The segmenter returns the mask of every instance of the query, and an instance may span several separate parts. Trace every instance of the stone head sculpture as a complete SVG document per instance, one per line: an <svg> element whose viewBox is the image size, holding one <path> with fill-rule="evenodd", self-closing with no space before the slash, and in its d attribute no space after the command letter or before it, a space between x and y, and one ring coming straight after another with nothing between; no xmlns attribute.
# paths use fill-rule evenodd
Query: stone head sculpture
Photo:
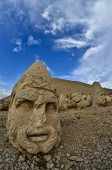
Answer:
<svg viewBox="0 0 112 170"><path fill-rule="evenodd" d="M22 151L26 151L32 154L36 154L39 152L47 153L48 152L55 146L59 143L60 139L60 121L58 111L58 102L56 92L53 81L50 76L50 75L44 65L40 62L36 62L28 69L18 82L13 89L11 96L11 101L8 113L7 125L7 132L9 140L13 146L22 152Z"/></svg>
<svg viewBox="0 0 112 170"><path fill-rule="evenodd" d="M92 105L93 107L103 105L105 102L103 89L100 84L99 82L95 82L93 83L93 87L92 100Z"/></svg>

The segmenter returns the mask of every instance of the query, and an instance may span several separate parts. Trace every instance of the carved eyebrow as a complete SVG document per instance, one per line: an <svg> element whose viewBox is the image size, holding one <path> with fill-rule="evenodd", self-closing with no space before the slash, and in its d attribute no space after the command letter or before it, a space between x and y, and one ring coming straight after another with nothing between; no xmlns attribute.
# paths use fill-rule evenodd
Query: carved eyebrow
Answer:
<svg viewBox="0 0 112 170"><path fill-rule="evenodd" d="M15 101L16 106L22 103L22 102L27 100L28 101L34 102L33 101L27 98L21 98L23 97L19 98L16 98Z"/></svg>
<svg viewBox="0 0 112 170"><path fill-rule="evenodd" d="M42 95L41 97L37 99L38 100L33 102L36 104L36 107L39 107L44 104L50 103L54 103L56 106L57 100L55 98L51 98L51 97L50 95L48 99L48 96L44 96Z"/></svg>
<svg viewBox="0 0 112 170"><path fill-rule="evenodd" d="M16 95L16 98L19 98L20 101L26 100L33 101L36 99L37 95L36 90L31 89L30 91L26 89L21 89L21 91L18 91Z"/></svg>

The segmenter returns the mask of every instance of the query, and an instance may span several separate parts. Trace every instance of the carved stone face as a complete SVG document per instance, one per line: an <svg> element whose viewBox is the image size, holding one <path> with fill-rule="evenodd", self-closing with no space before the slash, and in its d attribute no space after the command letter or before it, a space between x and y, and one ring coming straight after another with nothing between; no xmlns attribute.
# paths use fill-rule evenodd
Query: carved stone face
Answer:
<svg viewBox="0 0 112 170"><path fill-rule="evenodd" d="M10 140L13 146L20 150L21 151L25 150L30 153L35 154L39 152L43 152L46 153L53 148L53 146L57 144L60 140L60 122L58 112L57 98L56 97L53 93L49 91L41 90L37 91L36 89L32 89L26 88L21 90L16 93L12 100L12 105L9 111L9 121L7 122L8 130L9 128L8 135ZM29 97L28 94L28 93L25 92L29 92ZM24 95L27 94L26 96Z"/></svg>
<svg viewBox="0 0 112 170"><path fill-rule="evenodd" d="M101 91L97 93L96 102L97 105L100 106L104 106L106 101L104 93Z"/></svg>

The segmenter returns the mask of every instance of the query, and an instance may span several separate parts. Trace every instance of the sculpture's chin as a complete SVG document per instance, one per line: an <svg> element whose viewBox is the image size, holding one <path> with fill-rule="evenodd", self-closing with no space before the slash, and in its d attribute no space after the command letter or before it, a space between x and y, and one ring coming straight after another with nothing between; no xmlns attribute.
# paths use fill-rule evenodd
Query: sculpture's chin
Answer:
<svg viewBox="0 0 112 170"><path fill-rule="evenodd" d="M38 144L38 142L43 142L47 140L48 140L49 137L51 133L50 130L43 128L38 128L40 129L31 128L31 127L27 129L26 134L27 137L29 141L34 142Z"/></svg>
<svg viewBox="0 0 112 170"><path fill-rule="evenodd" d="M51 131L53 130L49 131L50 132L46 131L45 131L37 134L33 133L27 136L29 138L27 139L31 141L31 143L36 143L34 144L38 145L39 149L39 152L48 153L53 147L54 146L55 146L58 140L58 136L56 131L55 130ZM47 132L48 132L49 133L44 133Z"/></svg>
<svg viewBox="0 0 112 170"><path fill-rule="evenodd" d="M16 132L13 128L10 132L10 138L10 140L13 146L19 150L21 152L26 151L32 154L36 154L40 152L47 153L58 143L58 140L59 136L57 132L53 127L49 127L47 126L46 128L38 129L39 130L29 127L23 128L23 127L16 130ZM15 132L13 133L11 133L11 132Z"/></svg>

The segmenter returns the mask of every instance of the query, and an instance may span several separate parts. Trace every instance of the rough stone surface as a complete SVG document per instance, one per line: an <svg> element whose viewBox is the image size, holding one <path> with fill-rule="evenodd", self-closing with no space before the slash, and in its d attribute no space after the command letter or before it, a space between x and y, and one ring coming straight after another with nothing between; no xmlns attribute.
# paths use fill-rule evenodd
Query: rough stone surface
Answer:
<svg viewBox="0 0 112 170"><path fill-rule="evenodd" d="M55 85L57 89L58 98L59 102L59 110L64 111L65 111L68 109L74 108L75 109L83 109L87 107L90 107L91 105L95 107L99 106L102 107L112 106L112 90L110 89L108 89L102 88L99 82L94 82L93 85L89 85L82 83L78 82L76 83L75 81L73 82L65 80L57 79L52 78L52 79L55 83ZM10 103L11 96L9 96L1 100L0 101L0 110L3 111L7 111ZM79 104L79 102L80 102L82 103ZM86 103L85 101L86 99ZM78 103L78 107L77 106ZM82 102L83 101L85 102Z"/></svg>
<svg viewBox="0 0 112 170"><path fill-rule="evenodd" d="M50 76L50 75L44 65L40 62L36 62L27 70L13 89L11 96L11 102L10 107L8 113L7 127L8 135L9 140L13 146L22 152L28 152L34 154L41 152L47 153L48 152L54 147L52 146L57 146L60 140L60 120L58 110L58 102L57 98L56 91L53 81Z"/></svg>
<svg viewBox="0 0 112 170"><path fill-rule="evenodd" d="M9 106L10 102L10 95L9 97L5 97L5 98L0 100L0 111L8 111Z"/></svg>
<svg viewBox="0 0 112 170"><path fill-rule="evenodd" d="M73 95L71 96L73 101L75 101L77 103L81 101L82 97L82 95L78 93L73 93L75 94L71 94Z"/></svg>
<svg viewBox="0 0 112 170"><path fill-rule="evenodd" d="M48 163L51 159L51 155L45 155L44 158Z"/></svg>
<svg viewBox="0 0 112 170"><path fill-rule="evenodd" d="M48 154L39 153L34 155L27 153L29 152L22 153L12 147L7 138L6 129L7 112L0 112L0 134L1 132L0 139L0 169L7 170L11 169L12 170L66 170L64 169L73 170L112 170L112 105L107 107L98 107L97 110L91 107L85 109L79 110L73 109L65 111L60 113L62 125L62 133L61 142L59 148L51 150Z"/></svg>
<svg viewBox="0 0 112 170"><path fill-rule="evenodd" d="M93 88L92 101L92 105L93 107L98 106L103 106L105 102L103 89L102 88L99 82L94 82L93 84Z"/></svg>
<svg viewBox="0 0 112 170"><path fill-rule="evenodd" d="M68 109L83 109L87 107L90 107L92 104L92 99L90 95L82 94L78 93L74 93L72 94L67 95L65 94L60 94L59 97L59 109L60 111L64 111Z"/></svg>
<svg viewBox="0 0 112 170"><path fill-rule="evenodd" d="M84 99L78 103L77 104L77 108L82 109L86 108L91 106L92 104L91 100L87 99L87 100Z"/></svg>
<svg viewBox="0 0 112 170"><path fill-rule="evenodd" d="M20 152L12 146L7 136L6 128L7 116L7 112L5 111L0 112L0 169L7 170L66 170L64 169L73 170L112 170L112 102L111 104L112 95L108 93L102 93L105 100L104 104L108 107L96 107L97 105L95 103L95 107L89 107L81 109L71 108L67 109L64 111L60 110L60 114L62 129L61 141L59 147L51 149L47 154L42 153L30 154L23 148L24 152ZM57 98L53 85L52 80L49 87L45 85L42 89L38 86L39 91L47 91L51 93ZM29 121L29 116L31 112L26 112L27 105L21 105L20 98L19 99L17 109L19 105L21 110L18 110L17 114L24 108L24 118L26 122L28 122L26 118L27 116ZM91 95L88 93L83 93L80 90L75 92L81 94L81 101L73 101L73 102L77 104L84 100L88 100L89 96L91 101ZM11 104L10 109L15 101L16 103L16 97L18 93L20 88L18 83L16 87L13 91ZM23 128L17 125L15 130L14 128L11 132L15 131L17 135L15 135L14 142L18 139L19 129ZM27 97L26 99L32 99L32 95L30 96L28 95L33 87L27 91L27 96L24 90L22 98ZM67 107L69 107L72 101L71 99L71 94L69 95L66 94L68 102ZM54 114L54 107L47 105L48 107L44 109L47 113L53 109ZM30 139L32 139L30 145L33 142L39 145L35 141L35 135L33 136L31 135ZM23 86L25 85L24 89L25 91L27 86L23 78L21 82ZM33 122L39 122L36 116ZM39 102L41 107L41 97L39 97ZM43 95L48 97L48 93L44 93ZM87 87L85 92L88 92L88 87ZM44 99L49 99L47 98L42 98L44 102ZM18 122L16 118L16 126ZM66 91L65 87L62 88ZM20 133L21 134L24 136L24 133ZM56 103L58 103L57 100L56 98ZM79 83L77 87L79 88ZM32 110L35 108L33 106ZM25 134L27 134L26 130ZM50 97L51 100L51 94Z"/></svg>
<svg viewBox="0 0 112 170"><path fill-rule="evenodd" d="M59 110L63 110L61 111L67 110L68 106L69 98L69 96L65 94L60 94L59 97Z"/></svg>

